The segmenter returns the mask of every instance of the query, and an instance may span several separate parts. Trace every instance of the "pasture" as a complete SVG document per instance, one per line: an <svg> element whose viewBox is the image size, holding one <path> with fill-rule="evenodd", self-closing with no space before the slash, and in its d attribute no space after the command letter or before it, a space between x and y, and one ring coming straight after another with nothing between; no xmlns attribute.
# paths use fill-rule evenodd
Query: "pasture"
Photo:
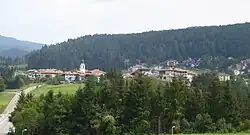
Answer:
<svg viewBox="0 0 250 135"><path fill-rule="evenodd" d="M36 96L38 96L42 94L46 94L47 92L51 90L56 93L58 93L60 91L62 93L74 94L78 89L80 87L84 87L84 84L63 84L59 85L44 85L32 91L33 92L30 92Z"/></svg>
<svg viewBox="0 0 250 135"><path fill-rule="evenodd" d="M2 113L8 104L14 96L16 94L11 93L7 93L3 92L1 93L0 94L0 115Z"/></svg>

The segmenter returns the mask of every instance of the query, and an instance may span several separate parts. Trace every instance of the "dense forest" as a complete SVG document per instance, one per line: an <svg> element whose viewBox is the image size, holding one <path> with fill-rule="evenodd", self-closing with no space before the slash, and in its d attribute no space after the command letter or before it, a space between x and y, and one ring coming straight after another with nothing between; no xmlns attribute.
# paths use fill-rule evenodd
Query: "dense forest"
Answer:
<svg viewBox="0 0 250 135"><path fill-rule="evenodd" d="M172 126L175 126L174 133L208 133L247 132L250 128L250 95L248 87L241 86L235 82L220 82L217 77L212 74L207 74L201 75L195 78L191 86L187 86L183 80L175 79L170 83L159 82L148 77L140 74L129 80L124 80L120 73L114 71L110 72L98 82L94 78L89 78L85 84L85 88L79 88L75 95L71 95L59 93L53 93L53 91L39 97L35 97L31 94L25 95L21 94L18 104L10 119L16 127L17 135L21 134L22 130L26 128L29 135L123 135L136 135L166 133L171 133Z"/></svg>
<svg viewBox="0 0 250 135"><path fill-rule="evenodd" d="M69 39L69 40L56 45L44 46L41 50L35 51L28 55L28 64L29 68L63 68L70 69L78 67L82 59L86 61L88 68L95 68L108 69L109 67L122 68L134 64L139 60L146 63L151 64L162 62L168 59L184 60L189 58L199 58L203 56L229 57L240 58L250 56L250 26L249 22L244 24L239 24L223 26L195 27L184 29L159 31L155 31L133 34L117 34L111 35L107 34L99 35L91 35L80 37L76 39Z"/></svg>

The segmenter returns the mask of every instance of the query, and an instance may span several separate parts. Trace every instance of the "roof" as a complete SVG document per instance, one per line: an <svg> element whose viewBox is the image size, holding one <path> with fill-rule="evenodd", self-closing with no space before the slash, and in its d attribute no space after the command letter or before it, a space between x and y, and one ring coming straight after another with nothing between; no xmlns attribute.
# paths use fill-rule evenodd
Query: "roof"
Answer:
<svg viewBox="0 0 250 135"><path fill-rule="evenodd" d="M60 70L56 69L40 69L36 70L28 70L28 72L33 73L49 74L54 74L69 75L77 75L81 76L90 75L95 75L97 76L105 74L105 72L98 69L90 70L86 70L86 72L84 73L80 71L66 71L64 72Z"/></svg>
<svg viewBox="0 0 250 135"><path fill-rule="evenodd" d="M231 76L229 74L223 73L218 73L219 76Z"/></svg>

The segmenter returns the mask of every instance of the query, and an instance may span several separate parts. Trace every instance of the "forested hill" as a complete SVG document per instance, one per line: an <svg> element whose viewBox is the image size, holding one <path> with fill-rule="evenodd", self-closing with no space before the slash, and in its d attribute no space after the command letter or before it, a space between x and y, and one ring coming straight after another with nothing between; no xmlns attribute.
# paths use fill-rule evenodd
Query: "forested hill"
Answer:
<svg viewBox="0 0 250 135"><path fill-rule="evenodd" d="M77 68L83 58L86 61L88 68L102 68L107 69L109 66L123 68L128 60L133 64L138 59L149 64L164 61L167 59L174 59L181 60L189 58L205 56L218 56L233 57L237 58L242 57L250 57L250 23L246 23L244 24L239 24L223 26L197 27L175 30L154 31L135 34L96 35L80 37L76 39L70 39L66 42L54 45L44 47L40 50L32 53L29 56L28 62L29 68Z"/></svg>

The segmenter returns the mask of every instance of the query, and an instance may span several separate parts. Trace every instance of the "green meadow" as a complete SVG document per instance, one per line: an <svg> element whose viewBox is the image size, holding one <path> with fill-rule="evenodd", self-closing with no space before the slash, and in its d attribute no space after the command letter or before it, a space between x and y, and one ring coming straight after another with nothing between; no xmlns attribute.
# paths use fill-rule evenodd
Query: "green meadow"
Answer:
<svg viewBox="0 0 250 135"><path fill-rule="evenodd" d="M51 90L56 93L58 93L60 91L62 93L74 94L78 89L80 87L84 87L84 84L63 84L59 85L44 85L32 91L31 93L35 95L36 96L38 96L42 94L46 94L47 92Z"/></svg>
<svg viewBox="0 0 250 135"><path fill-rule="evenodd" d="M16 94L10 93L6 93L2 92L1 94L0 92L0 115L2 113L8 104L14 96Z"/></svg>

